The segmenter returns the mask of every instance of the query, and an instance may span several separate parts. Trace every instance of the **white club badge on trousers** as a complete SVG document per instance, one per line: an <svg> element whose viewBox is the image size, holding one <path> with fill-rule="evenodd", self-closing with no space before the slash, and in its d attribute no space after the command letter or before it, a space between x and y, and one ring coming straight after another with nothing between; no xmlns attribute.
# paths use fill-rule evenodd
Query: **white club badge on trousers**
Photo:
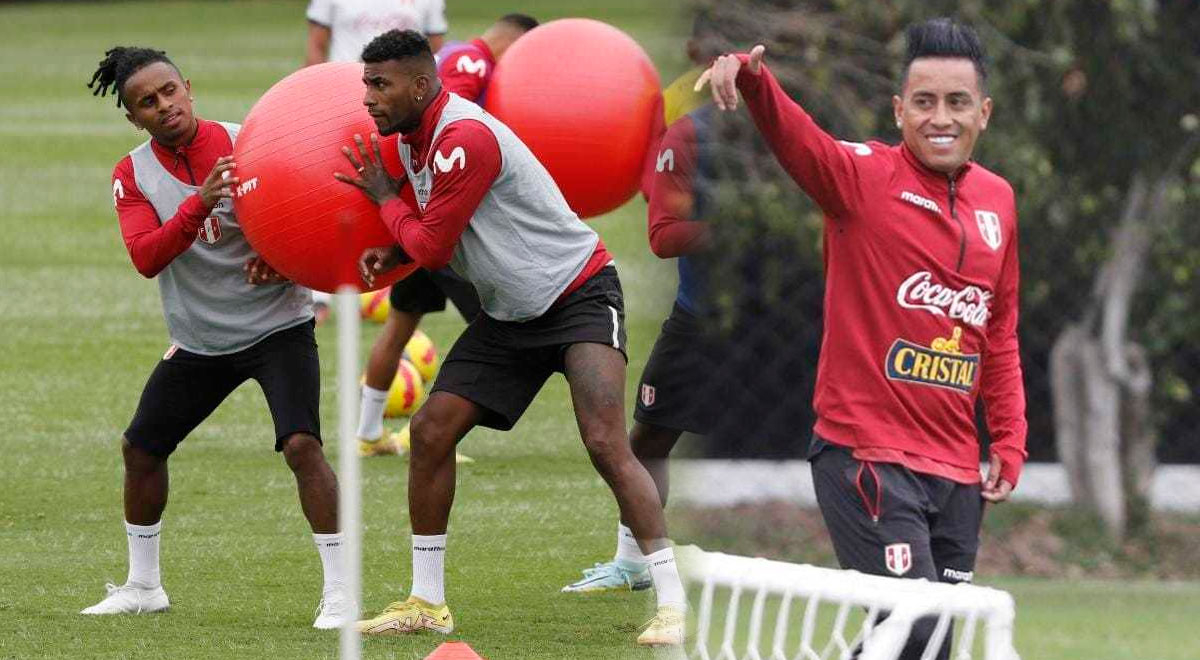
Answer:
<svg viewBox="0 0 1200 660"><path fill-rule="evenodd" d="M646 407L650 407L654 404L656 397L656 388L651 385L643 384L641 387L641 391L640 395L642 404Z"/></svg>
<svg viewBox="0 0 1200 660"><path fill-rule="evenodd" d="M912 557L910 544L906 543L897 543L888 545L884 548L885 556L885 565L888 571L897 576L904 576L912 567Z"/></svg>

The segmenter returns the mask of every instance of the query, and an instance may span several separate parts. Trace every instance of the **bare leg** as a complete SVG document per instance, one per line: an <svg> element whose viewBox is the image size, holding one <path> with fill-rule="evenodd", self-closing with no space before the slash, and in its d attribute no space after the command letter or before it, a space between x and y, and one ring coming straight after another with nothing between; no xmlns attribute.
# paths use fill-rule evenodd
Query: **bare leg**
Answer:
<svg viewBox="0 0 1200 660"><path fill-rule="evenodd" d="M456 468L455 463L455 446L482 418L483 411L474 403L457 395L442 391L433 393L412 419L408 497L412 532L416 535L438 535L446 532L455 491Z"/></svg>
<svg viewBox="0 0 1200 660"><path fill-rule="evenodd" d="M124 509L126 522L137 525L152 525L160 521L167 502L169 486L167 459L152 455L132 445L127 439L123 439L122 448L125 468L124 487Z"/></svg>
<svg viewBox="0 0 1200 660"><path fill-rule="evenodd" d="M630 446L635 456L650 474L655 483L661 504L665 508L669 490L668 458L682 433L678 430L635 421L629 435Z"/></svg>
<svg viewBox="0 0 1200 660"><path fill-rule="evenodd" d="M421 314L391 310L388 315L383 329L372 346L366 366L365 379L366 385L377 390L388 390L396 374L399 362L405 347L415 331L421 318Z"/></svg>
<svg viewBox="0 0 1200 660"><path fill-rule="evenodd" d="M336 476L324 456L320 444L314 436L304 433L296 433L284 439L282 452L288 466L295 474L302 510L314 533L321 534L338 533L338 496Z"/></svg>
<svg viewBox="0 0 1200 660"><path fill-rule="evenodd" d="M651 476L633 454L625 429L624 395L625 363L620 353L611 347L593 343L580 343L568 347L565 356L565 371L580 432L593 464L608 484L616 497L622 520L627 522L645 555L667 547L665 518L660 500Z"/></svg>

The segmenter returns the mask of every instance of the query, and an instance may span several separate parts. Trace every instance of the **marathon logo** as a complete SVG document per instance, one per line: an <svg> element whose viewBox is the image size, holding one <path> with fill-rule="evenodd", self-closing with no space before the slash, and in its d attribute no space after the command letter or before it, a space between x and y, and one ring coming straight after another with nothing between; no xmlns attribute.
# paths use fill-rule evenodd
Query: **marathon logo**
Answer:
<svg viewBox="0 0 1200 660"><path fill-rule="evenodd" d="M902 191L900 195L900 199L935 213L942 214L939 205L934 201L927 198L908 191Z"/></svg>
<svg viewBox="0 0 1200 660"><path fill-rule="evenodd" d="M943 577L952 582L972 582L974 574L974 571L963 571L950 568L943 568Z"/></svg>
<svg viewBox="0 0 1200 660"><path fill-rule="evenodd" d="M885 366L888 379L950 389L965 393L971 392L977 379L980 356L976 354L965 355L961 353L959 346L962 330L956 326L951 338L937 338L927 347L901 339L895 341L888 353Z"/></svg>

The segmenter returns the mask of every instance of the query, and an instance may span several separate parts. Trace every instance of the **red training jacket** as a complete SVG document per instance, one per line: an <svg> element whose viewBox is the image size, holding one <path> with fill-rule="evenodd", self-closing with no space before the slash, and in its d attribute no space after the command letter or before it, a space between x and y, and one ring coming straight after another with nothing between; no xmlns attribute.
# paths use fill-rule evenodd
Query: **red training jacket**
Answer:
<svg viewBox="0 0 1200 660"><path fill-rule="evenodd" d="M441 56L438 65L438 75L442 82L443 88L475 103L480 103L480 98L487 86L495 69L496 60L488 44L479 37L465 44L449 47L450 51Z"/></svg>
<svg viewBox="0 0 1200 660"><path fill-rule="evenodd" d="M694 254L706 250L711 240L710 224L694 217L694 180L697 157L697 142L695 126L691 117L685 115L670 126L654 154L654 161L650 170L655 173L651 180L648 209L648 236L651 249L656 256L664 259Z"/></svg>
<svg viewBox="0 0 1200 660"><path fill-rule="evenodd" d="M826 280L824 328L814 403L817 416L816 433L832 442L871 455L910 454L928 464L943 463L978 483L979 448L974 413L976 398L982 395L994 451L1003 461L1001 476L1015 486L1026 457L1025 400L1017 334L1018 302L1017 218L1013 190L1003 178L971 162L952 178L925 167L905 146L837 141L817 126L810 116L785 94L766 66L758 76L743 68L736 81L753 119L783 167L825 212L824 253Z"/></svg>
<svg viewBox="0 0 1200 660"><path fill-rule="evenodd" d="M198 193L186 198L173 217L162 222L153 206L137 187L131 158L127 155L115 166L112 178L113 195L123 239L135 267L145 278L153 278L173 260L191 246L211 209L202 202ZM198 119L198 130L190 143L173 150L151 140L152 151L164 167L179 180L191 185L199 186L215 166L217 159L231 154L233 146L226 131L219 123Z"/></svg>

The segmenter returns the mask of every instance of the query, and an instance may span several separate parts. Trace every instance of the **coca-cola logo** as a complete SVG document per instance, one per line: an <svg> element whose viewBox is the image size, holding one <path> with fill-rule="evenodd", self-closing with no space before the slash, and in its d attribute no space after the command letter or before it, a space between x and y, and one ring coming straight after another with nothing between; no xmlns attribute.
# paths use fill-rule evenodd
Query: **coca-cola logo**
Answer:
<svg viewBox="0 0 1200 660"><path fill-rule="evenodd" d="M968 286L961 289L955 289L934 281L931 273L927 271L920 271L907 278L899 287L896 298L900 306L906 309L922 310L938 316L942 316L978 327L984 327L990 315L989 304L994 294L976 286Z"/></svg>

